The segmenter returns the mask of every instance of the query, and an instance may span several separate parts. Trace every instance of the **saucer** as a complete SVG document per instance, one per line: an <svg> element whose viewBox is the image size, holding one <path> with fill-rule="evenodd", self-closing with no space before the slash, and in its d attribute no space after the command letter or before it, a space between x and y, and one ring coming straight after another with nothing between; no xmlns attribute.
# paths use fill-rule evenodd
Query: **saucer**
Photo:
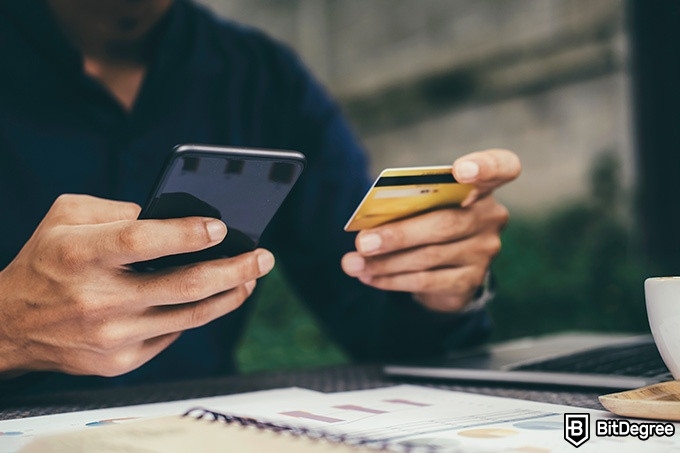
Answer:
<svg viewBox="0 0 680 453"><path fill-rule="evenodd" d="M607 409L615 414L628 417L643 418L670 421L680 421L680 381L673 380L631 390L599 396L600 403Z"/></svg>

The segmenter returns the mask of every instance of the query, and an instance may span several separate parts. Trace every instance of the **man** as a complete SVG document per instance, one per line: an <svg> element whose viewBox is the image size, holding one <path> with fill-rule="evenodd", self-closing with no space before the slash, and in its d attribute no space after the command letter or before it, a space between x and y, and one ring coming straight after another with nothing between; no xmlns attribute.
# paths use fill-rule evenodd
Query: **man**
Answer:
<svg viewBox="0 0 680 453"><path fill-rule="evenodd" d="M369 186L364 155L333 102L291 52L256 31L220 21L187 0L52 0L21 2L0 0L0 55L7 64L0 77L0 208L5 215L0 230L0 373L32 390L146 382L234 372L233 352L244 325L248 304L241 306L255 288L256 280L272 270L275 253L292 285L336 341L357 359L383 359L436 353L481 340L488 331L488 318L474 305L490 263L500 247L499 232L507 220L507 210L493 199L492 190L518 176L521 167L515 154L501 149L474 153L454 162L454 177L477 186L461 209L445 209L359 233L356 237L341 231L344 223ZM298 150L307 156L307 169L261 240L262 248L240 256L148 273L134 273L128 263L210 247L228 234L228 226L213 219L135 220L170 147L180 142Z"/></svg>

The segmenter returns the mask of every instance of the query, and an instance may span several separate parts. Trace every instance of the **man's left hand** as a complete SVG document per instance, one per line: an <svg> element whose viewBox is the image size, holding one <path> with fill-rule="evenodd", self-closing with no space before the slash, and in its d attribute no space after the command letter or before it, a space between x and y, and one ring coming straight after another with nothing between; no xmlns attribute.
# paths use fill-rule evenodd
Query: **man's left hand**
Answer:
<svg viewBox="0 0 680 453"><path fill-rule="evenodd" d="M517 156L510 151L498 149L470 153L456 160L453 165L453 174L458 182L474 184L474 188L461 206L441 209L359 232L355 242L357 251L347 253L342 260L343 270L349 275L357 278L365 284L386 290L411 292L416 300L432 310L448 312L461 310L468 304L482 284L490 264L501 248L500 234L509 217L508 210L494 199L492 191L516 178L522 169Z"/></svg>

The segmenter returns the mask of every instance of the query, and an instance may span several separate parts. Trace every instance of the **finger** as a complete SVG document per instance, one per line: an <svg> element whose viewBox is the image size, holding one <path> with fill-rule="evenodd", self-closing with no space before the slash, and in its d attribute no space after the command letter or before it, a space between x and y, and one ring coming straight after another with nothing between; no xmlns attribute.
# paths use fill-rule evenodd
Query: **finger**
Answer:
<svg viewBox="0 0 680 453"><path fill-rule="evenodd" d="M202 326L237 309L249 297L252 292L251 286L241 285L230 290L212 296L197 302L170 306L156 307L151 316L145 317L138 327L144 331L178 332Z"/></svg>
<svg viewBox="0 0 680 453"><path fill-rule="evenodd" d="M237 308L247 297L251 295L256 285L256 280L251 280L242 285L209 297L197 302L177 305L163 305L136 312L127 318L104 322L100 327L87 333L87 349L94 353L112 355L153 338L175 333L204 324Z"/></svg>
<svg viewBox="0 0 680 453"><path fill-rule="evenodd" d="M486 270L475 266L466 266L464 267L446 268L433 270L373 277L358 277L363 283L384 290L418 293L443 293L463 295L468 294L472 288L477 288L483 280Z"/></svg>
<svg viewBox="0 0 680 453"><path fill-rule="evenodd" d="M453 174L458 182L475 184L475 188L463 203L463 206L468 206L473 201L518 177L521 171L521 164L517 155L510 151L502 149L492 149L468 154L456 160L453 165Z"/></svg>
<svg viewBox="0 0 680 453"><path fill-rule="evenodd" d="M356 252L350 252L343 257L341 264L344 271L351 276L377 276L407 273L446 267L456 267L475 264L485 268L499 252L501 247L501 241L497 234L490 233L482 236L477 236L459 241L413 248L393 253L368 257L364 257Z"/></svg>
<svg viewBox="0 0 680 453"><path fill-rule="evenodd" d="M221 242L227 233L225 224L218 219L197 217L156 220L129 220L96 225L84 225L80 227L79 236L73 246L84 254L83 259L115 265L121 265L148 260L164 256L201 250Z"/></svg>
<svg viewBox="0 0 680 453"><path fill-rule="evenodd" d="M448 208L430 212L403 220L395 221L374 229L361 231L356 237L355 244L358 252L365 256L371 256L430 244L434 244L463 238L473 233L475 229L474 213L469 209Z"/></svg>
<svg viewBox="0 0 680 453"><path fill-rule="evenodd" d="M64 224L73 225L105 223L123 220L132 220L137 218L141 209L138 205L134 203L117 201L100 198L87 195L69 194L63 194L57 198L46 215L44 221L51 224Z"/></svg>
<svg viewBox="0 0 680 453"><path fill-rule="evenodd" d="M464 239L482 231L498 231L507 222L508 212L504 206L498 203L491 197L486 197L474 205L467 208L453 208L441 209L406 219L390 223L374 229L361 231L356 237L355 244L358 252L365 256L371 256L433 244L439 244Z"/></svg>
<svg viewBox="0 0 680 453"><path fill-rule="evenodd" d="M245 284L254 287L253 281L271 271L274 265L274 256L268 251L264 249L257 250L234 257L207 261L154 273L132 273L128 276L135 281L133 303L151 306L174 305L203 300L216 294L222 293Z"/></svg>
<svg viewBox="0 0 680 453"><path fill-rule="evenodd" d="M96 342L90 349L94 352L111 356L125 350L130 351L134 346L170 335L177 335L185 330L203 325L238 308L252 293L256 284L254 280L238 287L212 296L198 302L176 305L167 305L156 307L152 307L141 316L136 316L126 321L107 324L105 328L95 334Z"/></svg>

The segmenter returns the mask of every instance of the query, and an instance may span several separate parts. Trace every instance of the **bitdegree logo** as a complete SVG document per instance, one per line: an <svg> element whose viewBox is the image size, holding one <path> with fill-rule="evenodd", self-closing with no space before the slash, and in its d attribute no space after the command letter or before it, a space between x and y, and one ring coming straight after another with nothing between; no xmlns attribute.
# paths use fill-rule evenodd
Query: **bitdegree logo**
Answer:
<svg viewBox="0 0 680 453"><path fill-rule="evenodd" d="M641 421L635 422L625 419L600 419L595 421L595 437L636 437L644 442L652 437L671 437L675 435L676 430L674 424L670 422ZM577 448L587 442L590 438L590 413L564 413L564 439L572 445Z"/></svg>
<svg viewBox="0 0 680 453"><path fill-rule="evenodd" d="M577 449L579 447L590 439L590 413L564 413L564 439Z"/></svg>
<svg viewBox="0 0 680 453"><path fill-rule="evenodd" d="M608 419L606 420L596 420L596 436L601 437L629 437L627 436L637 437L641 440L646 440L652 437L672 437L675 433L675 427L673 423L657 422L634 422L624 419Z"/></svg>

